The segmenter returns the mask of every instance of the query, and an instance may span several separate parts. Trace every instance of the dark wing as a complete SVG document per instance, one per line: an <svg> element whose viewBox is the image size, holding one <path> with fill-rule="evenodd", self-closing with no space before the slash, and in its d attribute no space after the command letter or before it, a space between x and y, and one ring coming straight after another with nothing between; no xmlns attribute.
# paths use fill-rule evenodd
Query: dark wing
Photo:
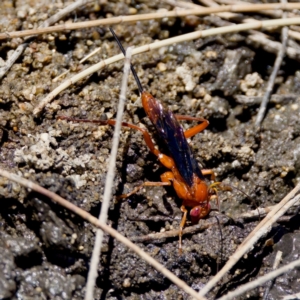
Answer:
<svg viewBox="0 0 300 300"><path fill-rule="evenodd" d="M159 134L159 136L163 138L166 144L179 172L185 181L191 187L193 183L193 174L195 174L200 178L204 180L203 174L202 174L198 164L193 155L185 137L183 129L172 112L166 108L157 100L153 98L149 106L151 111L148 114L149 117Z"/></svg>

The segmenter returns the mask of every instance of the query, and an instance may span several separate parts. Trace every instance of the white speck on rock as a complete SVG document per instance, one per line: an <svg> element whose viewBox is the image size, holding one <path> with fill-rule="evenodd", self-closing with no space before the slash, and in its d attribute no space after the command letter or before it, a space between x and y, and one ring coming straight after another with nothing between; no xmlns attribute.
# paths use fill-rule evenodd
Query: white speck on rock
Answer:
<svg viewBox="0 0 300 300"><path fill-rule="evenodd" d="M187 91L191 91L195 88L196 84L197 83L193 81L192 73L190 69L185 65L181 66L176 68L176 72L178 75L182 80L185 85L185 90Z"/></svg>
<svg viewBox="0 0 300 300"><path fill-rule="evenodd" d="M56 144L56 140L47 133L43 133L41 134L37 134L35 138L36 143L30 146L26 146L20 149L17 149L14 154L14 163L25 163L30 166L34 166L34 168L41 170L46 170L53 166L54 162L55 151L50 147L50 143Z"/></svg>
<svg viewBox="0 0 300 300"><path fill-rule="evenodd" d="M83 186L85 186L87 182L86 180L87 174L80 175L76 174L71 175L67 176L67 178L71 178L73 180L76 187L78 189Z"/></svg>

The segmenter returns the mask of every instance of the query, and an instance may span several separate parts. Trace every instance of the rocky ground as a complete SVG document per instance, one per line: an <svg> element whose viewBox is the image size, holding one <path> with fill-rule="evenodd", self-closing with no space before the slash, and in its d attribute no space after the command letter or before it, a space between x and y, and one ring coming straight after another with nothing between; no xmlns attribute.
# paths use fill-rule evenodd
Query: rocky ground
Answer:
<svg viewBox="0 0 300 300"><path fill-rule="evenodd" d="M213 224L208 229L183 237L183 255L178 254L178 237L137 244L197 291L220 269L237 247L258 223L259 219L244 220L239 217L243 212L276 204L291 190L298 181L300 161L300 97L299 58L285 57L276 81L273 97L260 131L254 124L261 99L276 56L263 49L249 39L247 33L236 33L177 44L133 57L133 62L144 87L175 113L207 118L210 122L209 128L189 140L190 145L200 166L214 170L218 181L239 188L219 193L221 208L218 213L215 203L211 214L203 222ZM66 78L52 81L68 69L67 79L91 65L120 52L107 27L99 27L68 32L44 34L34 39L0 83L0 130L1 136L0 167L34 181L97 216L100 209L113 131L112 127L63 121L56 118L61 115L79 118L102 119L115 118L122 74L123 62L111 65L63 91L38 117L34 117L32 111L37 104ZM82 299L95 235L95 228L48 199L0 177L0 299ZM181 218L180 201L172 188L155 187L147 188L121 202L117 202L115 196L130 191L144 181L158 181L165 170L147 148L140 133L125 128L122 132L117 161L114 195L109 210L109 223L121 233L130 238L178 228ZM121 244L106 235L99 266L95 299L188 299L187 295ZM289 217L274 225L270 234L260 241L257 245L208 296L212 299L271 270L277 249L284 252L282 265L296 259L300 250L299 213L294 209ZM219 17L168 18L113 26L125 46L136 46L194 31L214 27ZM60 1L0 1L0 32L33 28L68 4ZM62 21L83 21L112 16L152 12L173 7L158 1L132 2L109 2L98 7L92 4L67 17ZM158 146L166 154L165 148L141 107L135 82L130 76L124 120L147 127ZM299 292L299 271L295 270L281 277L271 289L268 299L278 299L278 295ZM0 68L22 40L17 38L2 42L0 48ZM248 295L250 299L260 299L264 291L263 287L252 291ZM84 62L79 61L99 46L99 52ZM271 33L273 40L280 40L280 30ZM265 241L272 238L273 246L265 246ZM184 129L193 125L188 122L183 122ZM262 16L251 14L255 19Z"/></svg>

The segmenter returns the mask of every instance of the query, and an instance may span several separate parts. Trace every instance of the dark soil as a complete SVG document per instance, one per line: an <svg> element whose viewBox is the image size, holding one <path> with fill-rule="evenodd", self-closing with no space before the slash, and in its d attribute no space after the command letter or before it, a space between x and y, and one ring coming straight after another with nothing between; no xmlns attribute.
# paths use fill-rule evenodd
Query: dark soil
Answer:
<svg viewBox="0 0 300 300"><path fill-rule="evenodd" d="M238 187L230 192L219 192L221 210L213 203L213 212L201 223L213 222L210 229L183 237L183 255L178 254L178 237L138 245L197 291L218 271L260 220L244 221L238 217L243 212L276 204L294 187L300 175L300 98L300 62L286 57L277 78L274 93L279 101L270 104L260 131L254 125L261 99L276 56L259 48L248 40L245 32L186 42L135 56L133 62L144 87L176 113L206 118L211 122L207 129L191 139L190 145L200 166L214 170L218 181ZM53 79L68 70L67 78L100 61L120 52L107 27L100 27L61 33L44 34L34 39L0 83L0 167L25 177L58 194L96 216L100 210L108 160L112 142L113 127L63 121L56 118L62 115L76 118L103 119L115 117L122 74L123 62L111 65L65 90L36 119L32 113L33 108L66 78L54 83ZM94 243L95 228L50 200L0 177L0 299L83 299L89 263ZM117 161L115 184L109 212L109 224L128 238L178 228L181 218L180 201L172 188L147 188L119 203L115 196L128 192L145 181L160 181L160 176L165 170L147 148L140 133L126 128L122 131ZM188 296L123 245L105 235L94 299L188 299ZM284 252L283 265L299 257L299 212L291 211L291 218L275 225L269 235L260 240L256 247L207 295L212 299L271 270L277 249ZM124 47L137 46L189 32L213 27L217 17L191 17L156 20L113 26ZM0 1L1 32L33 28L64 6L60 1ZM105 2L97 12L93 4L75 12L63 21L83 21L112 16L153 12L171 7L158 1L140 2ZM166 154L164 146L147 119L138 99L138 92L134 79L130 75L124 120L148 128L159 148ZM269 299L278 299L278 295L299 292L299 269L280 277L270 291ZM18 38L2 42L0 47L1 65L23 40ZM247 293L248 299L260 299L266 286ZM100 51L82 64L79 60L99 47ZM280 40L280 30L271 33L274 40ZM245 105L240 99L257 99ZM265 241L272 238L274 246L266 246ZM184 128L192 127L190 123L183 123Z"/></svg>

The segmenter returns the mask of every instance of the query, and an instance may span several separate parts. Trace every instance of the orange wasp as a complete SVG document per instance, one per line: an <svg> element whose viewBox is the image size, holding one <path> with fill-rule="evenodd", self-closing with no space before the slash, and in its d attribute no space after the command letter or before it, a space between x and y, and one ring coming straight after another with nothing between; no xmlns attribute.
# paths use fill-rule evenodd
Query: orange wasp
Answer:
<svg viewBox="0 0 300 300"><path fill-rule="evenodd" d="M218 202L216 187L219 183L215 182L208 186L203 175L210 175L212 180L216 180L213 170L200 170L199 166L188 144L187 139L204 130L210 124L206 119L193 117L182 115L175 115L158 100L154 98L151 94L144 90L133 66L131 64L131 69L139 90L143 107L147 115L156 129L158 134L164 141L169 151L170 155L168 156L162 153L155 147L148 131L133 124L122 122L122 126L126 126L139 131L142 133L147 146L160 162L164 166L169 170L161 175L161 182L145 182L136 188L130 193L119 196L119 198L126 198L135 193L145 186L173 186L178 196L183 202L181 208L183 214L179 231L179 251L182 252L182 236L183 228L186 222L188 210L185 207L191 208L190 213L191 222L196 223L210 213L210 201L216 198ZM115 125L115 120L108 120L104 121L96 120L75 119L62 116L58 118L79 122L88 122L97 123L103 125ZM196 121L201 123L194 127L184 131L178 120L189 120ZM114 31L110 28L110 30L124 55L125 55L125 50Z"/></svg>

